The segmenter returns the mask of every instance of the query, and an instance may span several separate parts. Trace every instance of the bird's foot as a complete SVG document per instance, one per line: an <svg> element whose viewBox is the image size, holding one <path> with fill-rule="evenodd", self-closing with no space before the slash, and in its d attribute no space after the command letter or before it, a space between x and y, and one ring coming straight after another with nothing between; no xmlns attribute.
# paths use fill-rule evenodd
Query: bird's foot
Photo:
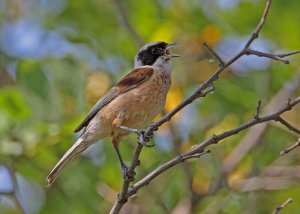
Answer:
<svg viewBox="0 0 300 214"><path fill-rule="evenodd" d="M121 167L122 167L122 171L123 179L127 179L131 182L134 181L134 176L137 174L133 171L134 172L129 172L129 168L124 164L122 164Z"/></svg>
<svg viewBox="0 0 300 214"><path fill-rule="evenodd" d="M119 128L126 131L133 133L136 133L138 136L139 143L146 147L152 147L156 145L154 144L149 144L148 142L152 139L153 135L153 131L150 132L146 134L145 135L146 131L147 130L142 130L128 127L124 126L118 126L118 128Z"/></svg>
<svg viewBox="0 0 300 214"><path fill-rule="evenodd" d="M138 133L138 139L139 143L146 147L153 147L155 146L154 142L153 144L149 144L149 142L153 136L153 133L150 134L152 135L145 135L145 130L138 130L137 135Z"/></svg>

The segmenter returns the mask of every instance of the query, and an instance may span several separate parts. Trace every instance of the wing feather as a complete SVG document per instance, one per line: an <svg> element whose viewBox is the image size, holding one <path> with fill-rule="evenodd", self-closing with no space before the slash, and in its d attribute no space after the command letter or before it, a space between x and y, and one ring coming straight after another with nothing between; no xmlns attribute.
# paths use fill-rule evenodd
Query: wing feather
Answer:
<svg viewBox="0 0 300 214"><path fill-rule="evenodd" d="M134 88L135 88L145 82L151 77L153 73L153 69L149 67L142 67L144 68L139 68L134 70L130 73L127 75L120 81L110 90L108 92L104 97L97 102L80 125L76 128L74 132L78 132L85 127L86 127L91 120L97 113L100 110L121 94L126 92Z"/></svg>

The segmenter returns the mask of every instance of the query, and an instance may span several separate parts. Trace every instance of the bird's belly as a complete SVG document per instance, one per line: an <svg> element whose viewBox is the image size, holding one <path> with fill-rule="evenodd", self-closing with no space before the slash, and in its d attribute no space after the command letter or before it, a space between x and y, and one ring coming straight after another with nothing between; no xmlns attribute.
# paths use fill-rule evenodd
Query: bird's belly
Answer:
<svg viewBox="0 0 300 214"><path fill-rule="evenodd" d="M120 122L122 126L127 126L127 127L140 129L141 128L152 121L163 109L165 104L166 96L170 86L170 82L165 82L158 78L151 79L154 81L149 81L149 84L145 84L141 86L124 93L120 95L99 111L96 116L97 120L100 122L99 127L99 131L101 132L101 136L109 136L114 135L125 134L126 132L118 128L113 127L113 122L117 117Z"/></svg>
<svg viewBox="0 0 300 214"><path fill-rule="evenodd" d="M153 120L155 116L159 114L163 110L165 102L166 94L161 90L148 88L143 90L132 90L120 98L120 103L125 103L125 105L120 105L118 112L124 112L124 119L122 125L134 128L141 128L145 125Z"/></svg>
<svg viewBox="0 0 300 214"><path fill-rule="evenodd" d="M141 128L145 125L153 120L155 116L156 116L163 110L165 102L165 95L161 94L153 93L152 94L137 96L131 98L131 100L129 97L127 108L125 113L124 126L126 126L134 128Z"/></svg>

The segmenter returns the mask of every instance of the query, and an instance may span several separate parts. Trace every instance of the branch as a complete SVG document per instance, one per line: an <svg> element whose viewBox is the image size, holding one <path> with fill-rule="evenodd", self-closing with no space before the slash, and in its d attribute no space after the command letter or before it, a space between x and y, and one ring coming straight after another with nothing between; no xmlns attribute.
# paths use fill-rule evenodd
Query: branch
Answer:
<svg viewBox="0 0 300 214"><path fill-rule="evenodd" d="M296 128L289 123L281 117L278 117L277 121L279 122L290 130L298 134L300 134L300 130Z"/></svg>
<svg viewBox="0 0 300 214"><path fill-rule="evenodd" d="M246 55L255 55L259 57L263 57L268 58L273 60L282 62L286 64L289 64L289 61L284 59L284 57L294 55L300 53L299 49L298 51L289 52L284 54L272 54L259 51L251 49L247 49L246 51Z"/></svg>
<svg viewBox="0 0 300 214"><path fill-rule="evenodd" d="M233 135L237 134L242 131L258 124L263 123L268 121L277 120L278 117L284 113L291 110L294 106L300 103L300 96L292 102L290 102L286 105L276 112L259 118L255 117L251 120L236 128L228 131L226 131L220 134L211 136L210 138L200 144L194 146L191 150L180 155L172 159L166 163L161 165L135 184L132 187L128 193L128 197L134 194L142 187L149 184L152 180L172 167L188 159L196 157L200 157L207 152L204 151L209 145L216 144L220 141Z"/></svg>
<svg viewBox="0 0 300 214"><path fill-rule="evenodd" d="M202 43L205 48L219 61L219 66L223 66L225 63L219 55L211 48L210 48L206 42L204 42Z"/></svg>
<svg viewBox="0 0 300 214"><path fill-rule="evenodd" d="M281 151L280 154L282 156L290 152L296 148L300 146L300 137L297 142L291 146Z"/></svg>
<svg viewBox="0 0 300 214"><path fill-rule="evenodd" d="M255 39L257 39L262 28L265 23L267 17L269 12L272 1L273 0L267 0L267 2L262 16L260 21L255 30L252 34L250 38L244 47L245 50L248 49Z"/></svg>
<svg viewBox="0 0 300 214"><path fill-rule="evenodd" d="M263 123L256 126L249 128L246 135L241 139L239 144L235 146L233 150L229 154L222 162L222 165L220 171L214 181L210 183L209 189L203 196L211 195L221 188L227 181L227 176L236 168L239 163L260 141L262 136L266 129L268 125L267 123ZM291 80L284 84L281 88L264 107L262 110L261 106L257 105L256 115L260 116L260 112L265 113L269 112L273 112L278 106L285 105L287 100L295 93L300 84L300 74L298 71L291 79Z"/></svg>
<svg viewBox="0 0 300 214"><path fill-rule="evenodd" d="M224 70L243 56L251 54L253 55L260 56L263 54L269 56L276 56L274 55L251 50L249 47L258 36L264 24L268 14L272 0L267 0L267 1L261 20L242 50L225 63L218 54L214 51L205 43L203 44L209 51L219 61L219 65L217 69L207 80L200 84L192 94L186 98L170 112L161 118L156 122L149 125L144 132L138 131L139 141L138 146L134 154L136 161L134 157L129 168L131 173L134 173L134 169L136 168L138 162L138 158L142 149L142 144L148 141L156 130L163 124L168 121L177 113L196 100L214 91L213 83L219 78L220 74L224 72ZM174 166L191 158L201 157L202 155L208 153L203 150L211 144L217 143L221 140L257 124L273 120L277 120L280 115L285 112L290 110L292 107L300 102L300 97L292 102L289 102L287 106L275 113L264 117L259 117L260 105L257 108L256 117L252 120L235 129L223 133L218 135L215 135L202 143L196 146L190 151L176 157L164 164L158 167L135 184L128 190L130 182L131 181L124 178L122 190L117 199L110 213L118 213L129 197L134 194L142 187L146 185L159 175ZM299 50L285 54L277 55L277 57L281 58L299 53ZM278 60L276 57L268 57L274 60ZM116 0L118 4L120 0Z"/></svg>
<svg viewBox="0 0 300 214"><path fill-rule="evenodd" d="M293 55L300 53L300 50L295 51L284 54L278 54L277 56L281 58L282 58Z"/></svg>
<svg viewBox="0 0 300 214"><path fill-rule="evenodd" d="M259 117L261 109L261 100L259 100L256 108L256 113L255 118L258 119L259 119Z"/></svg>
<svg viewBox="0 0 300 214"><path fill-rule="evenodd" d="M279 211L292 202L294 201L292 200L294 199L290 198L288 200L281 205L276 207L273 212L273 214L275 214L279 213Z"/></svg>
<svg viewBox="0 0 300 214"><path fill-rule="evenodd" d="M223 173L219 176L222 176L222 179L232 172L236 168L238 164L246 155L254 147L259 143L262 136L267 127L267 124L261 124L251 128L248 132L242 139L238 145L237 144L228 156L224 159L223 164ZM289 99L296 91L300 84L300 73L298 72L292 77L290 81L285 84L279 92L277 92L264 108L261 111L265 113L274 111L277 107L285 104L285 100Z"/></svg>

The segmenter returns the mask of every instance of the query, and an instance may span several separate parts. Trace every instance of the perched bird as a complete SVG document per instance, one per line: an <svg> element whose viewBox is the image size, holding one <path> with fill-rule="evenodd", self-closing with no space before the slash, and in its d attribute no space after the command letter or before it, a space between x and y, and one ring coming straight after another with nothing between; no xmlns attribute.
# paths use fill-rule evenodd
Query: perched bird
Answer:
<svg viewBox="0 0 300 214"><path fill-rule="evenodd" d="M120 128L120 126L139 129L153 120L155 116L159 114L163 109L165 104L167 94L171 84L171 58L179 56L171 53L168 50L176 44L168 44L164 42L157 42L147 44L141 48L135 58L134 70L127 75L106 93L95 105L84 120L75 130L75 132L83 131L76 143L67 151L55 166L48 176L47 181L49 186L55 180L63 168L76 156L85 150L89 146L95 143L100 139L107 137L113 137L112 142L118 156L123 173L125 177L127 168L121 156L119 149L119 145L121 138L130 132Z"/></svg>

